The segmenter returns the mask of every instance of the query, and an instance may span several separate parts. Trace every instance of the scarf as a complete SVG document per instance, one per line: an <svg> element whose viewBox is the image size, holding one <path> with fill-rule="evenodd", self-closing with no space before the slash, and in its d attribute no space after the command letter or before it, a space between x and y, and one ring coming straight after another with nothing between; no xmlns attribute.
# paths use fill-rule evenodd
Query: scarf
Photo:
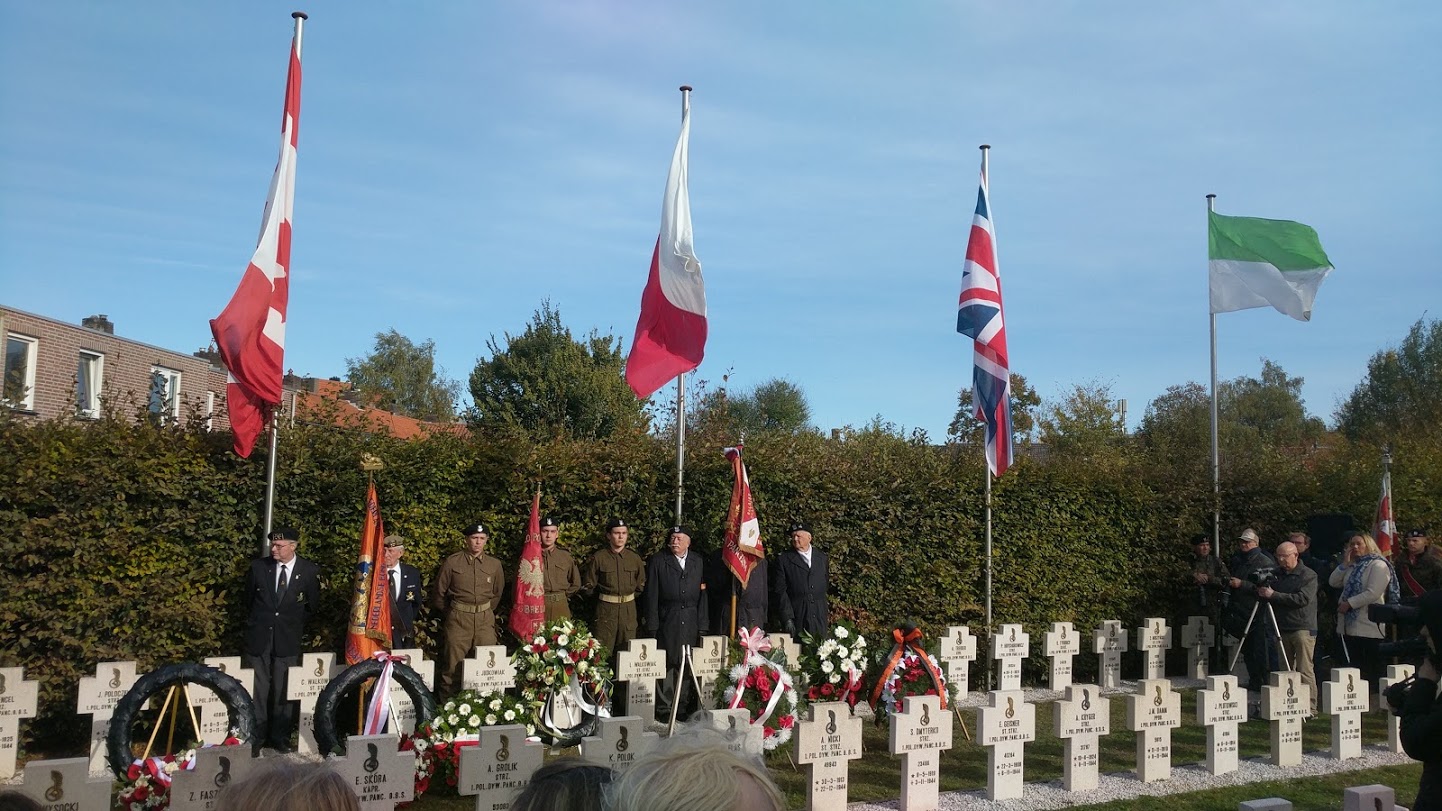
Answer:
<svg viewBox="0 0 1442 811"><path fill-rule="evenodd" d="M1385 559L1378 555L1368 554L1356 560L1347 576L1341 597L1342 600L1348 600L1355 595L1365 591L1364 579L1366 570L1370 567L1373 562L1380 562L1387 568L1389 577L1385 598L1385 602L1394 604L1400 602L1400 589L1395 572Z"/></svg>

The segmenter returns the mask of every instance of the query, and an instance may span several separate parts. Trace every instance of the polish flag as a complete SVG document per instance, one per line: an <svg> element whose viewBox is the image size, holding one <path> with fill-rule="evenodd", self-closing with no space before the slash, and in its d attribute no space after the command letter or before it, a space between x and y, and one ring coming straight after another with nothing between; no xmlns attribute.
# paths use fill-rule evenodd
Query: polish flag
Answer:
<svg viewBox="0 0 1442 811"><path fill-rule="evenodd" d="M291 229L301 92L301 43L303 14L296 12L295 32L290 57L283 112L281 149L264 211L258 245L230 302L218 317L210 321L211 330L228 375L226 397L236 454L247 459L273 411L281 402L291 243Z"/></svg>
<svg viewBox="0 0 1442 811"><path fill-rule="evenodd" d="M639 398L645 399L678 375L696 368L702 360L707 333L706 302L701 266L694 252L688 186L689 125L689 86L683 89L683 113L681 131L673 154L665 191L660 232L651 262L648 279L642 297L640 315L625 372L627 383Z"/></svg>

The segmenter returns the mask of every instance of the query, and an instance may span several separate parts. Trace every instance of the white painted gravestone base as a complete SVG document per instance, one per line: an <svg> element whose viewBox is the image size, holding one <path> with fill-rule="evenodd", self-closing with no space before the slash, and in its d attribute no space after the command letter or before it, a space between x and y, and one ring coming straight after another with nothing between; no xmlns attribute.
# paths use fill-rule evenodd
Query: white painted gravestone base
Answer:
<svg viewBox="0 0 1442 811"><path fill-rule="evenodd" d="M991 691L988 695L988 705L978 708L979 743L988 748L988 770L987 799L994 800L1021 798L1023 794L1024 756L1024 744L1035 739L1035 706L1025 702L1023 692L1019 691Z"/></svg>
<svg viewBox="0 0 1442 811"><path fill-rule="evenodd" d="M1206 740L1207 744L1206 767L1210 774L1216 775L1234 771L1238 768L1239 725L1247 720L1247 693L1239 688L1237 676L1208 676L1207 686L1197 694L1197 722L1206 728Z"/></svg>

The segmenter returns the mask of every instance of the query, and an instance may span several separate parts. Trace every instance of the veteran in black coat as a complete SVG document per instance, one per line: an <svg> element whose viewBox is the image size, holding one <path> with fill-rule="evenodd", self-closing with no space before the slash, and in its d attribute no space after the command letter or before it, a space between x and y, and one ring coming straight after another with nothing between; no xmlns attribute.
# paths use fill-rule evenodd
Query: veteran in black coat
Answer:
<svg viewBox="0 0 1442 811"><path fill-rule="evenodd" d="M756 561L744 588L725 563L722 550L718 550L707 557L707 592L709 599L711 624L708 630L712 633L724 636L733 636L731 625L731 600L734 593L736 600L736 629L764 627L767 621L769 604L770 587L768 563L764 557L750 559Z"/></svg>
<svg viewBox="0 0 1442 811"><path fill-rule="evenodd" d="M773 569L772 603L779 613L782 630L793 635L799 643L801 634L825 635L829 629L829 609L827 595L829 576L829 562L826 553L813 546L810 526L803 522L792 522L787 533L793 548L780 554Z"/></svg>
<svg viewBox="0 0 1442 811"><path fill-rule="evenodd" d="M295 724L295 704L287 699L288 669L299 665L305 624L319 601L319 570L315 563L296 555L300 535L294 528L278 527L270 535L271 557L255 559L248 570L244 591L249 609L242 660L244 666L254 670L256 732L254 736L256 747L265 746L284 751L290 749L289 740Z"/></svg>
<svg viewBox="0 0 1442 811"><path fill-rule="evenodd" d="M698 646L702 631L709 627L709 614L705 591L706 568L703 554L691 551L690 530L684 526L671 527L667 550L655 553L648 560L643 601L647 631L658 640L658 645L667 652L667 679L658 695L658 716L669 715L677 673L682 661L684 645Z"/></svg>
<svg viewBox="0 0 1442 811"><path fill-rule="evenodd" d="M400 562L405 550L406 539L399 535L388 535L384 541L384 564L387 570L387 583L391 590L391 650L416 648L416 629L424 599L421 574L419 568Z"/></svg>

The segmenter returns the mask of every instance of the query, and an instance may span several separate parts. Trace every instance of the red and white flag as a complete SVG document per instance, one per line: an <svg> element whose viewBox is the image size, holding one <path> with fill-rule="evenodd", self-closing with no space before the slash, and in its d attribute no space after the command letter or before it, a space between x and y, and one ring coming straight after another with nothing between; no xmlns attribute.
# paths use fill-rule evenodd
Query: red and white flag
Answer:
<svg viewBox="0 0 1442 811"><path fill-rule="evenodd" d="M533 499L526 536L519 561L508 627L523 644L529 643L545 623L545 592L543 559L540 532L539 498L540 492L538 487Z"/></svg>
<svg viewBox="0 0 1442 811"><path fill-rule="evenodd" d="M734 477L733 490L724 537L723 558L725 564L745 588L758 559L764 559L765 553L759 527L759 522L753 503L748 476L741 458L741 446L724 448L725 455L732 461Z"/></svg>
<svg viewBox="0 0 1442 811"><path fill-rule="evenodd" d="M220 315L209 323L228 376L226 398L236 454L248 458L272 411L281 402L288 288L290 272L291 234L301 90L301 38L303 17L296 17L284 102L281 148L263 215L261 231L256 250L233 297Z"/></svg>
<svg viewBox="0 0 1442 811"><path fill-rule="evenodd" d="M1390 471L1383 474L1381 493L1373 528L1373 535L1379 549L1384 556L1391 556L1395 538L1396 531L1391 502Z"/></svg>
<svg viewBox="0 0 1442 811"><path fill-rule="evenodd" d="M706 304L701 265L694 252L688 186L689 132L689 95L684 95L682 126L669 171L663 203L661 227L641 301L641 310L625 372L627 383L639 398L646 398L678 375L696 368L703 359L707 330Z"/></svg>

